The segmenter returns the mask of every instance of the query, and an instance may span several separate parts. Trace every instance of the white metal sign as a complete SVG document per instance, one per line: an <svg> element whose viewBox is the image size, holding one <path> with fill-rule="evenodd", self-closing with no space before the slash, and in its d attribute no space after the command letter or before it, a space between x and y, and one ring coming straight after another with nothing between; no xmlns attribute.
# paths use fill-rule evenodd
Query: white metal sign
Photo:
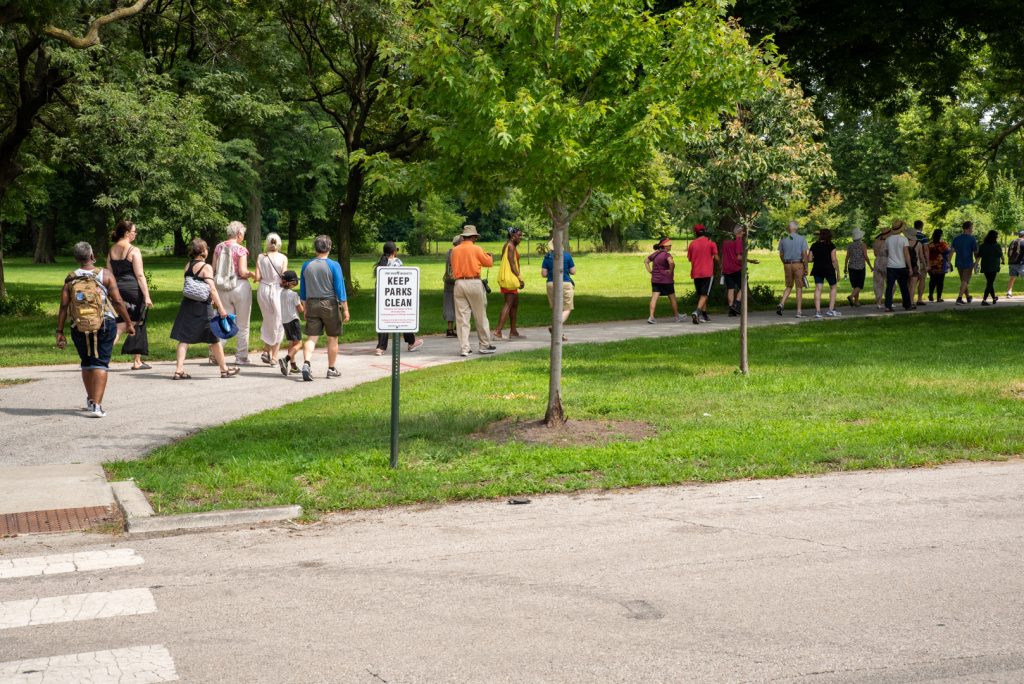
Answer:
<svg viewBox="0 0 1024 684"><path fill-rule="evenodd" d="M377 270L376 291L376 329L377 333L419 332L420 272L418 267L402 267L381 267Z"/></svg>

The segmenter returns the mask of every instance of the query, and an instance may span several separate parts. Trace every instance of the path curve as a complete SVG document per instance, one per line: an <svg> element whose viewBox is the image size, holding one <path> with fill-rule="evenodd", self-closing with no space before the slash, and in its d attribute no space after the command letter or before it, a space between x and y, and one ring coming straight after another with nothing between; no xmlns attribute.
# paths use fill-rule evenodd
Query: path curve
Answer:
<svg viewBox="0 0 1024 684"><path fill-rule="evenodd" d="M342 378L325 380L326 354L320 349L314 359L315 381L307 383L293 377L284 380L276 368L252 366L235 379L219 379L216 369L199 360L190 360L186 366L195 379L185 382L171 380L174 362L154 362L152 371L130 371L128 364L113 364L104 405L107 415L104 419L91 419L83 409L85 397L77 365L0 368L0 379L33 379L27 383L0 388L0 466L25 466L136 460L155 448L206 428L313 396L346 389L390 375L390 356L373 356L374 342L343 344L338 365ZM666 318L651 326L645 320L587 324L567 327L568 344L611 342L630 339L655 338L737 329L739 319L717 314L709 324L675 323ZM405 371L468 360L458 355L457 341L443 336L427 336L419 351L401 355ZM774 311L750 313L750 325L758 327L784 324L841 325L844 320L885 315L872 305L856 309L842 308L843 318L820 321L812 318L796 319L791 309L781 318ZM547 348L550 336L544 328L525 328L525 340L497 342L498 354ZM977 301L970 306L957 307L951 302L930 305L898 316L949 310L979 310ZM1024 296L1000 302L999 306L1024 305ZM469 360L481 357L474 353Z"/></svg>

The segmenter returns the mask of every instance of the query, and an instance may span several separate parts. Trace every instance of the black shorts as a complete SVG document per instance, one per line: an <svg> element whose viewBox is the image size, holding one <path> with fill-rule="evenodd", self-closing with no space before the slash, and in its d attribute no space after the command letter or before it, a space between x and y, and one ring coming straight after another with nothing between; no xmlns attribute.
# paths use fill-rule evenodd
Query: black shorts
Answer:
<svg viewBox="0 0 1024 684"><path fill-rule="evenodd" d="M675 295L674 283L652 283L652 293L657 293L661 296Z"/></svg>
<svg viewBox="0 0 1024 684"><path fill-rule="evenodd" d="M696 292L698 296L706 296L710 294L713 279L709 276L704 278L694 278L693 280Z"/></svg>
<svg viewBox="0 0 1024 684"><path fill-rule="evenodd" d="M726 288L730 290L741 290L742 271L738 271L734 273L724 273L723 275Z"/></svg>
<svg viewBox="0 0 1024 684"><path fill-rule="evenodd" d="M851 288L859 289L863 289L865 283L866 269L849 269L848 272Z"/></svg>
<svg viewBox="0 0 1024 684"><path fill-rule="evenodd" d="M302 341L302 333L300 319L294 319L294 320L284 323L283 327L284 327L285 338L290 341Z"/></svg>

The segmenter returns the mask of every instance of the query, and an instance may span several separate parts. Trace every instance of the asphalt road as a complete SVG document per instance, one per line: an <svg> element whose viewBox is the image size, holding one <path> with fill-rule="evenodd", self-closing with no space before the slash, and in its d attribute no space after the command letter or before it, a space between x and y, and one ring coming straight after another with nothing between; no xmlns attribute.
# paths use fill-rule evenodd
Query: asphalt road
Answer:
<svg viewBox="0 0 1024 684"><path fill-rule="evenodd" d="M340 682L729 681L888 682L929 681L1024 682L1024 462L1015 462L541 497L524 506L494 501L337 515L308 527L283 526L147 539L113 539L97 535L45 536L0 540L0 682L8 661L144 647L150 673L168 667L184 682ZM118 568L3 578L4 559L91 550L116 551ZM88 620L76 600L63 600L67 622L44 624L48 618L36 609L33 624L2 627L21 619L13 602L83 594L100 596L90 609L111 616ZM36 660L30 669L56 667L57 660Z"/></svg>

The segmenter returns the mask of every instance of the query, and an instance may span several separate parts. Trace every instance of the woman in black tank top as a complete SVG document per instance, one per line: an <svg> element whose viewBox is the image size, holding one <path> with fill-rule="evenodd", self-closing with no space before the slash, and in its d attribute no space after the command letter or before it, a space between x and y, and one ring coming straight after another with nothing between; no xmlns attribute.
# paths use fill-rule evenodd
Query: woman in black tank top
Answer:
<svg viewBox="0 0 1024 684"><path fill-rule="evenodd" d="M144 272L141 252L131 245L137 235L137 229L134 223L123 219L116 225L112 237L113 245L108 253L107 266L115 278L131 320L137 323L144 319L145 310L152 306L147 283ZM142 361L141 355L135 354L131 370L150 369L150 365ZM118 316L118 336L125 332L125 322Z"/></svg>

